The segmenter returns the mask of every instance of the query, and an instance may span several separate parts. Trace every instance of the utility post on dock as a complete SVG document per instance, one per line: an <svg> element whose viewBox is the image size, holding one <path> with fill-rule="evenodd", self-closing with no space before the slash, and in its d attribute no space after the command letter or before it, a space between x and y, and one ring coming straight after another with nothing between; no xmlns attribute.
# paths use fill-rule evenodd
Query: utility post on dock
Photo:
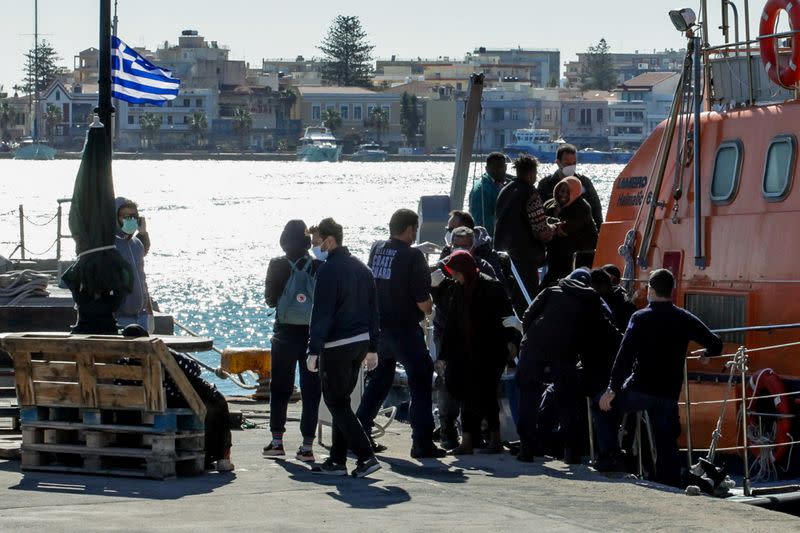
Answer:
<svg viewBox="0 0 800 533"><path fill-rule="evenodd" d="M19 229L20 241L19 246L22 260L26 259L25 243L24 224L24 209L22 204L19 204Z"/></svg>

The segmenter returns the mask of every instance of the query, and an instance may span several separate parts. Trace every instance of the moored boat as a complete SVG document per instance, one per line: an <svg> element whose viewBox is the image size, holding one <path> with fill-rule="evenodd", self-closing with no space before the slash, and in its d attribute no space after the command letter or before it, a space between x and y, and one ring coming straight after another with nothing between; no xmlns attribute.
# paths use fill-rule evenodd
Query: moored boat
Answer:
<svg viewBox="0 0 800 533"><path fill-rule="evenodd" d="M357 151L351 156L351 160L355 161L372 162L382 162L387 160L388 155L386 151L381 148L379 144L375 143L367 143L359 146Z"/></svg>
<svg viewBox="0 0 800 533"><path fill-rule="evenodd" d="M341 147L334 136L329 129L323 126L312 126L305 129L304 135L300 140L300 145L297 150L297 160L308 162L338 162L341 154Z"/></svg>

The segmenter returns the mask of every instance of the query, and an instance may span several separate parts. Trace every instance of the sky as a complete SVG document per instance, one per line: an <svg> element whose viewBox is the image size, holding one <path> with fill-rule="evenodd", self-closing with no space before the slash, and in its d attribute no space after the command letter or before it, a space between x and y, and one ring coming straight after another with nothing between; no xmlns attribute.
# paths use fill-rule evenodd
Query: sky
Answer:
<svg viewBox="0 0 800 533"><path fill-rule="evenodd" d="M613 52L649 51L685 47L685 39L672 27L667 15L668 10L689 6L699 12L699 2L674 3L670 0L572 0L568 3L555 0L515 0L502 4L472 0L463 0L459 3L406 0L401 2L338 0L306 0L299 2L261 0L118 0L119 36L130 45L156 49L167 40L175 44L182 29L195 29L208 39L230 47L232 59L245 59L255 68L263 58L286 58L319 56L318 45L337 14L358 15L375 48L375 58L436 58L440 56L458 58L480 46L495 47L558 48L561 52L561 63L575 59L575 55L605 37ZM63 59L62 65L72 68L74 56L81 50L98 44L98 0L39 0L39 37L50 41ZM22 80L23 54L33 46L34 0L0 0L0 83L8 89ZM750 6L754 29L761 9L761 1ZM719 3L712 0L711 14L716 17Z"/></svg>

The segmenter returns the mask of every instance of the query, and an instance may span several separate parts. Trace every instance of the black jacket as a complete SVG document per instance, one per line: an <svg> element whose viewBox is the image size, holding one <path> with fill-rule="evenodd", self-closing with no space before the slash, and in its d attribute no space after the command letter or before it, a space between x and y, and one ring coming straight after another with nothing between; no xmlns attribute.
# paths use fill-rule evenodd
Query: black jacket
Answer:
<svg viewBox="0 0 800 533"><path fill-rule="evenodd" d="M706 348L709 356L717 356L722 352L723 344L719 337L710 331L706 325L691 313L668 302L652 302L647 307L634 313L631 318L615 361L608 387L617 393L627 380L627 385L641 392L655 396L677 400L683 384L683 368L689 342L693 341Z"/></svg>
<svg viewBox="0 0 800 533"><path fill-rule="evenodd" d="M377 351L379 332L379 316L375 283L372 273L364 263L352 256L346 247L340 246L329 253L327 260L321 265L317 272L310 328L309 354L319 355L325 343L354 337L365 333L369 333L369 350L373 352Z"/></svg>
<svg viewBox="0 0 800 533"><path fill-rule="evenodd" d="M527 250L544 259L545 251L544 245L535 236L527 215L527 203L534 191L533 186L523 180L515 179L503 188L498 196L496 210L496 222L494 240L494 246L496 250L506 251L511 250Z"/></svg>
<svg viewBox="0 0 800 533"><path fill-rule="evenodd" d="M311 272L314 276L322 262L312 258L305 252L296 252L271 259L268 266L265 283L265 301L268 307L276 308L279 300L291 275L290 261L297 262L297 269L304 269L308 261L312 261ZM303 342L307 342L308 336L308 326L293 324L281 324L276 318L273 335L281 340L298 339Z"/></svg>
<svg viewBox="0 0 800 533"><path fill-rule="evenodd" d="M516 330L504 327L502 323L504 318L514 314L504 287L500 282L480 273L472 298L470 322L471 330L465 331L464 301L463 286L447 279L444 290L450 292L450 299L439 358L447 362L445 381L451 394L462 400L468 391L479 389L481 383L498 381L508 360L508 343L516 340ZM496 391L497 382L491 390Z"/></svg>
<svg viewBox="0 0 800 533"><path fill-rule="evenodd" d="M604 298L605 301L611 310L614 316L614 320L616 325L619 330L624 332L627 328L630 318L637 309L635 304L628 299L625 289L619 286L614 288L611 294Z"/></svg>
<svg viewBox="0 0 800 533"><path fill-rule="evenodd" d="M620 335L605 311L600 297L594 290L574 280L562 278L557 285L546 289L539 293L523 316L523 326L524 336L520 350L518 373L522 381L539 378L542 367L551 365L573 370L580 357L593 360L588 364L593 370L602 366L591 364L600 359L610 360L619 341Z"/></svg>
<svg viewBox="0 0 800 533"><path fill-rule="evenodd" d="M599 197L591 179L586 176L579 174L575 174L575 177L579 179L585 191L583 197L591 207L591 214L596 226L599 230L603 222L603 216L601 203ZM538 182L537 189L543 202L553 198L554 189L558 182L565 177L559 172L555 173L545 177Z"/></svg>

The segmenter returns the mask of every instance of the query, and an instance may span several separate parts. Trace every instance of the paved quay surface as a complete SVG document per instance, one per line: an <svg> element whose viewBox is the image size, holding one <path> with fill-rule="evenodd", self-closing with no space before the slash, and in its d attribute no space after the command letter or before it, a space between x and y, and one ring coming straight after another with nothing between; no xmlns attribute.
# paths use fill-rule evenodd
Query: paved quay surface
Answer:
<svg viewBox="0 0 800 533"><path fill-rule="evenodd" d="M234 472L160 481L60 474L40 472L21 474L17 461L0 461L0 530L5 531L280 531L490 531L666 531L785 532L800 531L800 519L786 514L705 497L691 497L635 480L605 478L584 465L569 466L559 461L539 458L532 465L523 465L507 454L417 461L409 458L410 434L409 426L395 422L381 441L390 448L379 457L384 468L366 479L312 476L307 466L294 460L276 461L260 457L266 436L267 415L264 406L245 400L232 402L232 409L240 410L260 428L234 432ZM290 421L284 444L293 452L299 442L299 404L290 405ZM318 460L324 450L317 447ZM326 427L324 437L329 439L330 433Z"/></svg>

